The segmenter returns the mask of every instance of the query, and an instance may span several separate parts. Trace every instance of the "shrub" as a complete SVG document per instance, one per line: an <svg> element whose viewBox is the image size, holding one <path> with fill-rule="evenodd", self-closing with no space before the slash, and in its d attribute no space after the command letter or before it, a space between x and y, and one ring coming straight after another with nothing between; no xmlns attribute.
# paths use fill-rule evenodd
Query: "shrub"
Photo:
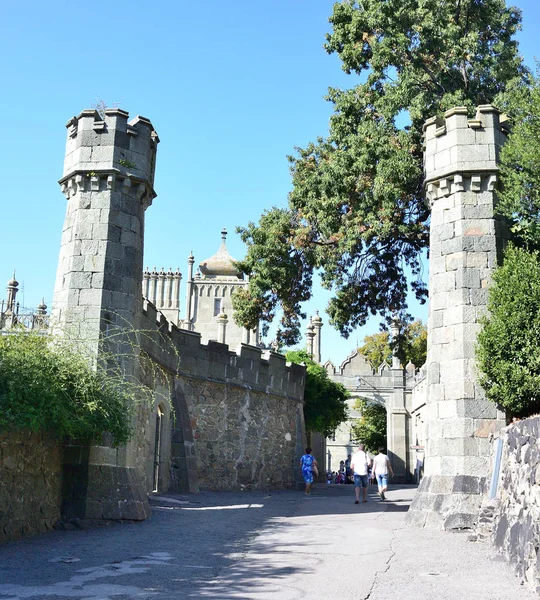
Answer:
<svg viewBox="0 0 540 600"><path fill-rule="evenodd" d="M11 429L52 432L59 437L66 436L87 441L98 440L104 432L110 433L116 445L124 443L130 438L129 413L132 398L120 382L102 370L93 371L86 356L65 342L25 331L16 331L0 336L0 429Z"/></svg>
<svg viewBox="0 0 540 600"><path fill-rule="evenodd" d="M489 315L481 320L482 328L478 337L476 353L481 383L489 399L508 411L511 415L523 417L540 412L540 257L538 252L531 252L521 248L509 246L505 254L503 265L495 270L488 300Z"/></svg>

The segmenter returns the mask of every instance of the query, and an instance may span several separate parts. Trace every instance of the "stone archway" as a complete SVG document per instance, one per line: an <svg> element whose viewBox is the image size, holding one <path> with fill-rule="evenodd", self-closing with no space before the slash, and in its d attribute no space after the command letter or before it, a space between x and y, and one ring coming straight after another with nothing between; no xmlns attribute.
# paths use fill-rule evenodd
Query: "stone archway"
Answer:
<svg viewBox="0 0 540 600"><path fill-rule="evenodd" d="M196 452L189 412L184 391L180 380L175 378L173 388L172 403L174 414L172 421L171 442L171 462L169 484L169 490L175 492L182 492L197 493L199 489L197 470Z"/></svg>

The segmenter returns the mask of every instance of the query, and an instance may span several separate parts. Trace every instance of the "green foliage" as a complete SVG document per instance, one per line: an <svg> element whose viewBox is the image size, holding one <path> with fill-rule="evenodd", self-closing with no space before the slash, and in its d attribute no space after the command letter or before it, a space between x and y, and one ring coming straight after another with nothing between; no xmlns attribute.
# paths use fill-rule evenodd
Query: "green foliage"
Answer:
<svg viewBox="0 0 540 600"><path fill-rule="evenodd" d="M387 416L385 407L379 404L370 403L363 399L359 399L355 404L355 408L361 412L362 416L354 421L351 426L351 433L356 442L365 444L368 450L373 453L376 453L379 447L386 447L386 438Z"/></svg>
<svg viewBox="0 0 540 600"><path fill-rule="evenodd" d="M129 408L132 398L117 384L116 380L101 371L96 372L92 370L86 357L62 341L24 331L18 331L5 335L0 335L0 429L11 429L53 432L59 437L68 437L90 441L99 439L104 432L110 433L117 445L129 440Z"/></svg>
<svg viewBox="0 0 540 600"><path fill-rule="evenodd" d="M405 325L401 333L398 341L399 349L398 354L401 364L405 365L410 362L419 368L425 363L427 351L427 329L424 323L419 319ZM388 331L382 331L375 334L364 337L364 344L359 348L359 352L367 358L373 368L376 370L385 362L391 366L392 360L392 344Z"/></svg>
<svg viewBox="0 0 540 600"><path fill-rule="evenodd" d="M502 189L499 195L498 212L511 220L513 232L530 248L540 248L540 79L532 77L528 85L516 85L505 95L500 107L511 116L512 130L501 152L501 169Z"/></svg>
<svg viewBox="0 0 540 600"><path fill-rule="evenodd" d="M374 370L378 370L381 365L385 362L390 366L392 362L392 349L390 343L390 336L388 331L382 331L374 334L365 336L363 345L358 350L369 362Z"/></svg>
<svg viewBox="0 0 540 600"><path fill-rule="evenodd" d="M347 419L347 406L346 401L350 394L343 385L332 381L323 366L313 361L305 350L288 351L286 357L288 361L306 365L306 380L304 398L304 418L307 432L317 431L327 437L343 422Z"/></svg>
<svg viewBox="0 0 540 600"><path fill-rule="evenodd" d="M125 159L119 159L119 164L127 168L136 168L136 164L132 161Z"/></svg>
<svg viewBox="0 0 540 600"><path fill-rule="evenodd" d="M426 361L427 357L427 327L420 319L406 324L401 334L400 345L401 352L398 355L404 366L410 362L418 368L422 367Z"/></svg>
<svg viewBox="0 0 540 600"><path fill-rule="evenodd" d="M495 270L489 293L488 307L489 315L482 320L482 328L478 336L476 353L481 383L488 398L515 416L527 416L540 412L540 254L520 248L509 246L506 252L503 265Z"/></svg>
<svg viewBox="0 0 540 600"><path fill-rule="evenodd" d="M297 315L301 315L301 303L310 297L313 273L320 272L323 286L335 292L327 310L333 325L345 336L373 315L407 321L407 295L411 288L421 302L427 294L422 277L421 257L429 241L428 211L422 196L422 125L426 119L457 105L474 106L495 101L512 81L527 77L513 37L520 26L521 14L516 8L507 8L504 0L369 0L358 2L351 0L335 3L330 21L334 31L327 36L326 51L339 54L344 71L362 76L363 81L350 90L329 89L328 100L335 105L328 136L299 149L290 159L293 186L287 208L274 208L264 213L259 223L237 229L249 250L239 267L250 276L249 292L236 300L250 319L240 314L237 321L249 326L257 319L268 322L280 308L284 315L279 336L288 342L299 339ZM409 117L410 125L402 129L403 116Z"/></svg>

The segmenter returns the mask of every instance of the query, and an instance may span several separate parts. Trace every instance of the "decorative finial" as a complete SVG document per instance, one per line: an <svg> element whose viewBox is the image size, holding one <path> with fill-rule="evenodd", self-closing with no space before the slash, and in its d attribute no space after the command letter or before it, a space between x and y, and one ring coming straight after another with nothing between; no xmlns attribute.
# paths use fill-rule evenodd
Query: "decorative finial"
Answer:
<svg viewBox="0 0 540 600"><path fill-rule="evenodd" d="M44 301L44 299L43 297L41 303L37 306L37 310L38 314L43 315L45 315L46 314L47 306Z"/></svg>
<svg viewBox="0 0 540 600"><path fill-rule="evenodd" d="M7 285L11 287L17 287L19 283L18 282L16 279L16 273L14 269L12 278L10 281L9 280Z"/></svg>
<svg viewBox="0 0 540 600"><path fill-rule="evenodd" d="M221 234L223 241L225 241L227 234L227 230L228 229L224 228L221 230Z"/></svg>
<svg viewBox="0 0 540 600"><path fill-rule="evenodd" d="M316 326L322 325L322 320L319 314L319 311L317 310L315 311L315 315L312 319L312 322L316 324L318 325Z"/></svg>

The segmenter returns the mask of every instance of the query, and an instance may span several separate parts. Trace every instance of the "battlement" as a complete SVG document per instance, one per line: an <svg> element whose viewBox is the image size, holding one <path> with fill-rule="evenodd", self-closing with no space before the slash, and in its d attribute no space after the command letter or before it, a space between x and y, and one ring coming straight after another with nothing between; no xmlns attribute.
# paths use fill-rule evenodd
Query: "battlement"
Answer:
<svg viewBox="0 0 540 600"><path fill-rule="evenodd" d="M143 313L141 347L148 356L167 370L183 377L198 379L205 379L254 390L303 402L305 367L292 363L286 363L285 356L247 344L241 344L237 351L231 351L227 345L212 341L202 345L200 334L179 328L171 322L146 299L143 303Z"/></svg>
<svg viewBox="0 0 540 600"><path fill-rule="evenodd" d="M453 175L466 175L474 176L496 174L498 169L499 152L506 139L507 127L498 109L491 105L482 105L477 107L475 119L469 119L467 107L456 107L445 112L443 121L433 117L427 120L424 126L425 144L424 163L426 188L433 183Z"/></svg>
<svg viewBox="0 0 540 600"><path fill-rule="evenodd" d="M63 176L59 183L64 183L77 175L88 174L98 178L104 174L117 175L123 178L129 178L153 187L157 146L159 139L150 121L144 117L138 116L128 122L129 112L116 108L105 110L103 117L94 109L84 110L78 115L70 119L66 125L68 131Z"/></svg>

